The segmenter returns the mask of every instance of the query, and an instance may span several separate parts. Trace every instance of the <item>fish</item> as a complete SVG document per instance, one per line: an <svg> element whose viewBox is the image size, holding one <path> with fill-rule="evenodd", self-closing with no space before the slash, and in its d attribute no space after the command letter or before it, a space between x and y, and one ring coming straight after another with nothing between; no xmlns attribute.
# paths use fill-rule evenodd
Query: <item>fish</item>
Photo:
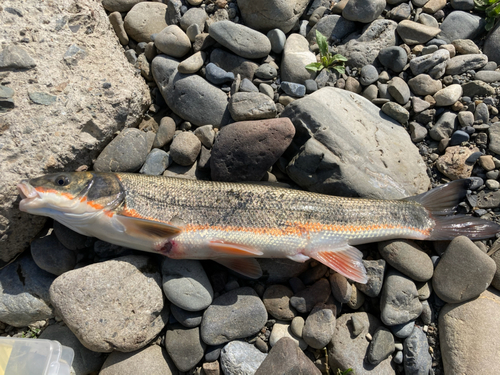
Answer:
<svg viewBox="0 0 500 375"><path fill-rule="evenodd" d="M470 180L458 180L438 187L419 195L397 200L386 200L340 197L264 184L204 181L129 173L86 172L56 173L21 181L17 186L21 199L19 209L24 212L49 217L81 234L133 249L162 254L173 259L210 259L251 278L262 277L262 270L255 258L287 258L301 263L313 258L355 282L366 283L368 279L362 260L363 253L354 246L362 244L394 239L435 240L449 240L459 235L464 235L472 239L484 239L492 237L500 231L500 225L492 221L456 214L456 207L465 196Z"/></svg>

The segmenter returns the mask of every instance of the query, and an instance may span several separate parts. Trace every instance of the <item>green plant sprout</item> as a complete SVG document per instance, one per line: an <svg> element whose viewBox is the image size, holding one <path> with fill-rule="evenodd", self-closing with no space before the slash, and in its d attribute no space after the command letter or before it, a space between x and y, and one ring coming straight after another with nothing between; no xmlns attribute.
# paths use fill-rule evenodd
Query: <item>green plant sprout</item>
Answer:
<svg viewBox="0 0 500 375"><path fill-rule="evenodd" d="M339 369L337 371L337 375L347 375L352 373L353 375L354 373L352 368L349 368L343 371Z"/></svg>
<svg viewBox="0 0 500 375"><path fill-rule="evenodd" d="M313 71L320 71L325 68L328 69L334 69L341 74L345 74L345 63L348 59L340 54L333 54L329 52L327 38L316 29L316 39L320 52L320 62L311 63L305 66L306 69Z"/></svg>
<svg viewBox="0 0 500 375"><path fill-rule="evenodd" d="M28 328L28 330L24 332L23 333L21 337L24 338L37 338L41 332L41 329L37 328Z"/></svg>
<svg viewBox="0 0 500 375"><path fill-rule="evenodd" d="M486 21L485 30L487 31L491 30L494 26L497 20L500 16L500 0L474 0L475 5L475 9L480 11L484 11L486 16Z"/></svg>

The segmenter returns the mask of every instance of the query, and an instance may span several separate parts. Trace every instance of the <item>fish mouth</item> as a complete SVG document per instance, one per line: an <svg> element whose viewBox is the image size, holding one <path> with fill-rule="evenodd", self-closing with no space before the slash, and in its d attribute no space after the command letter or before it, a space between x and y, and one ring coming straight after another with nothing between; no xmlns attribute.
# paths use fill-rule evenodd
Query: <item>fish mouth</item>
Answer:
<svg viewBox="0 0 500 375"><path fill-rule="evenodd" d="M36 190L27 180L22 180L17 186L18 192L22 199L19 204L19 210L27 212L28 208L33 205L33 202L35 202L41 198L39 193Z"/></svg>

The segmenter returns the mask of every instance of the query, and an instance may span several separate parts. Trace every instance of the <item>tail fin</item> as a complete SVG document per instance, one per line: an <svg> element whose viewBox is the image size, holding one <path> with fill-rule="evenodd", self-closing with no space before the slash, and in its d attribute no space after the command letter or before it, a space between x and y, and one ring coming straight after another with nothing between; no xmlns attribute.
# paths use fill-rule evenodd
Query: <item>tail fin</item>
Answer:
<svg viewBox="0 0 500 375"><path fill-rule="evenodd" d="M496 233L500 232L500 225L492 221L464 215L454 215L458 205L464 198L471 181L467 179L462 179L451 182L414 197L404 198L407 200L414 201L419 203L426 208L430 216L436 223L428 240L450 240L459 235L463 235L472 239L484 239L494 237Z"/></svg>

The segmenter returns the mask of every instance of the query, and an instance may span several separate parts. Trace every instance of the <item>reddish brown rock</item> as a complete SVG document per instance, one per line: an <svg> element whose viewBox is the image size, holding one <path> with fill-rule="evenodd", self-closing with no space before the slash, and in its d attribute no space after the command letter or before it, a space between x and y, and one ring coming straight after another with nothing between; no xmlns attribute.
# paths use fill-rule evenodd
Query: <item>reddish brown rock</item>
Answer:
<svg viewBox="0 0 500 375"><path fill-rule="evenodd" d="M455 180L470 177L472 172L473 164L465 162L471 154L480 150L474 146L474 148L455 146L446 148L446 153L437 159L436 165L438 170L449 178Z"/></svg>
<svg viewBox="0 0 500 375"><path fill-rule="evenodd" d="M260 181L267 171L278 159L290 144L295 133L295 129L291 121L287 118L281 118L256 121L247 121L237 122L226 126L221 129L215 141L212 152L211 163L211 178L216 181Z"/></svg>

